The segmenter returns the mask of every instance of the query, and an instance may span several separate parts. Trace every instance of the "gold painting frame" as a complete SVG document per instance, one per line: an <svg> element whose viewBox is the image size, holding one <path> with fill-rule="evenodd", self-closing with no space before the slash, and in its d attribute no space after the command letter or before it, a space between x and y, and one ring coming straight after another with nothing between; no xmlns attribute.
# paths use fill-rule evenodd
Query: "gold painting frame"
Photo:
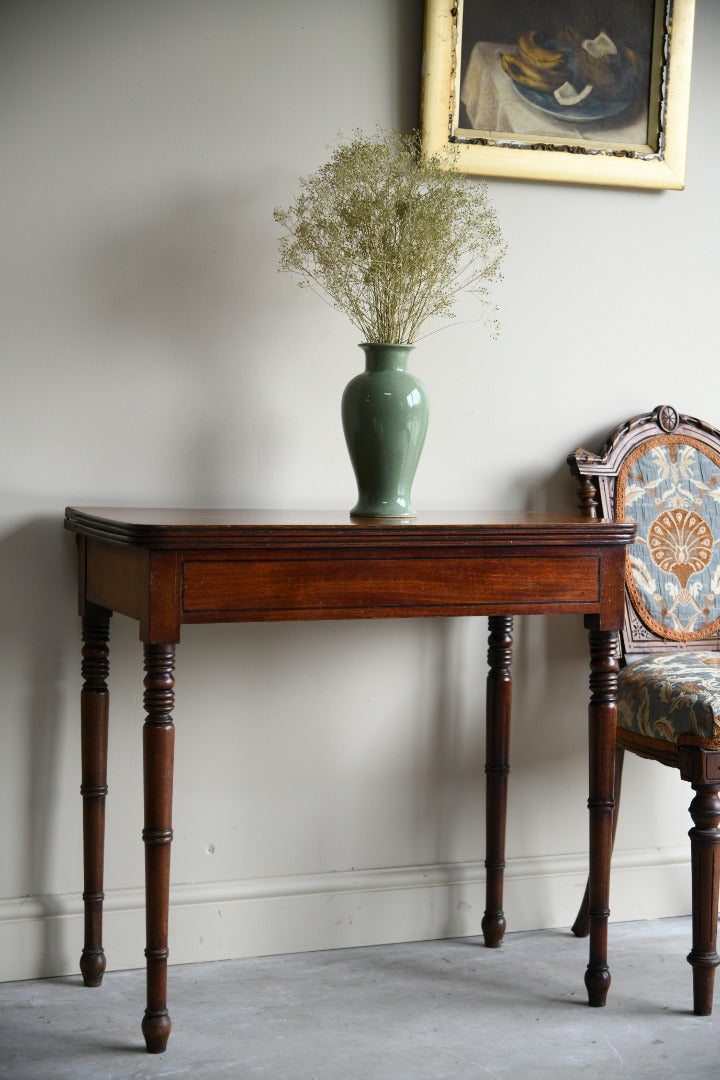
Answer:
<svg viewBox="0 0 720 1080"><path fill-rule="evenodd" d="M686 154L695 0L649 0L652 22L645 61L646 78L636 95L634 124L623 129L618 121L602 119L599 137L590 122L569 127L566 114L542 110L527 99L515 101L512 93L525 87L499 85L507 71L499 72L503 54L497 42L476 41L477 63L485 62L490 82L484 98L477 91L478 116L495 89L503 95L503 107L496 106L496 121L503 119L506 130L472 126L461 90L465 76L469 78L468 41L463 39L463 28L481 20L504 19L507 28L508 11L522 11L522 0L515 7L501 6L502 16L493 0L426 0L421 88L421 142L423 154L442 153L450 148L449 166L461 172L485 176L660 189L683 189L685 182ZM510 124L510 112L523 115ZM607 133L611 124L617 123L611 138ZM518 21L518 32L529 30Z"/></svg>

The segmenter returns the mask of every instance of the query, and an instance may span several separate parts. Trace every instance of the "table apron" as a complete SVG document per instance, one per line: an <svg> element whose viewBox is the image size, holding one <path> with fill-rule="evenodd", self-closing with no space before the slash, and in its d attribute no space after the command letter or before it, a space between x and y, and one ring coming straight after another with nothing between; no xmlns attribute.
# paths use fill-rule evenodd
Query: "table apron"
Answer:
<svg viewBox="0 0 720 1080"><path fill-rule="evenodd" d="M622 585L612 566L626 557L623 545L576 546L531 545L508 549L496 546L428 550L406 546L397 552L329 549L304 552L296 550L160 550L82 538L80 606L90 604L139 619L144 641L178 641L180 624L412 617L573 613L597 617L599 627L618 629L622 613Z"/></svg>
<svg viewBox="0 0 720 1080"><path fill-rule="evenodd" d="M337 558L322 560L298 557L278 559L183 559L181 575L182 621L294 618L371 617L399 614L406 615L535 611L597 610L600 603L600 557L583 553L570 557L565 552L560 563L551 555L510 555L434 558Z"/></svg>

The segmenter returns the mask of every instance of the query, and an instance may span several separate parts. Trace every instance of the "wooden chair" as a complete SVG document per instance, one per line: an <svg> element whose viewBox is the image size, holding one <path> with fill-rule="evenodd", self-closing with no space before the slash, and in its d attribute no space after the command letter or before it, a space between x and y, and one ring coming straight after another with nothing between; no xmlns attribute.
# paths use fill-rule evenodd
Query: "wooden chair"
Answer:
<svg viewBox="0 0 720 1080"><path fill-rule="evenodd" d="M687 958L693 969L694 1013L701 1016L711 1014L715 969L720 961L716 950L720 864L720 549L720 431L667 405L618 425L597 455L579 447L567 458L572 472L579 480L579 503L584 516L633 519L638 525L637 539L628 551L624 625L621 633L616 766L616 823L624 750L678 769L696 793L691 803L692 949ZM581 937L589 932L587 893L572 931Z"/></svg>

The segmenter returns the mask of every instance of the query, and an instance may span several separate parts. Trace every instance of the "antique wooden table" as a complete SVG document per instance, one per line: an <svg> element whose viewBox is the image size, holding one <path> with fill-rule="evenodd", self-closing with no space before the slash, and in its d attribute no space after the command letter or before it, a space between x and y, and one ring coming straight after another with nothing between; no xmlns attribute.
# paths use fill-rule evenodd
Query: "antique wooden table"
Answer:
<svg viewBox="0 0 720 1080"><path fill-rule="evenodd" d="M506 926L502 905L511 689L512 617L519 614L565 613L585 616L590 653L589 751L590 951L585 980L590 1005L604 1006L610 982L607 945L617 667L614 642L622 619L625 552L634 535L634 525L557 515L524 513L422 515L413 521L352 521L345 514L259 511L67 508L65 526L77 534L79 557L79 603L83 629L81 709L85 938L80 966L86 986L99 986L105 969L102 922L108 709L109 621L113 611L137 619L144 648L144 830L146 878L147 1006L141 1026L149 1052L164 1052L172 1025L166 1004L173 756L174 658L183 623L489 615L487 702L486 831L487 906L481 927L487 946L499 947Z"/></svg>

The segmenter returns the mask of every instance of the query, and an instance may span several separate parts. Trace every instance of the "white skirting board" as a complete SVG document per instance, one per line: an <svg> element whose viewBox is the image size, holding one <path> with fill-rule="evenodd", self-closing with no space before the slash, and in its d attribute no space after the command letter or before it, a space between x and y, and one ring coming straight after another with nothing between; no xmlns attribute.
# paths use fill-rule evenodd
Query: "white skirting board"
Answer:
<svg viewBox="0 0 720 1080"><path fill-rule="evenodd" d="M481 862L318 874L301 877L175 885L171 889L170 932L170 962L175 964L406 941L480 935L484 902L485 870ZM82 902L80 894L0 900L0 982L77 973L83 938ZM509 932L571 925L584 889L587 859L576 854L508 860L505 875L505 910ZM624 921L685 915L690 913L690 872L688 847L676 849L618 852L613 858L611 920ZM108 891L105 902L104 945L110 971L144 966L144 889Z"/></svg>

